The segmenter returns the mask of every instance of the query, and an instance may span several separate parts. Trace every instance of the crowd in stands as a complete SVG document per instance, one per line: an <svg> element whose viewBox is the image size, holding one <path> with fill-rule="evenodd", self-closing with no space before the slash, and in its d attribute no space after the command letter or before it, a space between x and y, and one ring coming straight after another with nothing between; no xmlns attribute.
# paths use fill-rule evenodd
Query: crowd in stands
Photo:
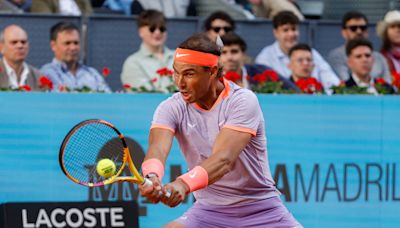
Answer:
<svg viewBox="0 0 400 228"><path fill-rule="evenodd" d="M245 53L248 45L235 31L235 19L223 11L214 11L204 20L203 29L206 35L221 46L221 56L220 61L225 77L239 85L259 93L351 94L390 94L399 93L400 87L400 10L389 11L377 25L377 32L382 41L382 46L378 51L368 39L368 18L362 12L350 11L343 15L341 34L345 40L344 44L330 51L326 59L317 51L306 44L299 42L300 31L299 24L304 18L294 1L252 0L244 1L224 0L231 4L236 4L258 16L272 19L274 42L261 49L254 60ZM196 16L195 0L162 0L158 1L124 0L0 0L0 11L15 13L25 12L40 13L51 13L67 15L90 15L102 8L106 12L119 12L127 15L138 14L137 23L137 32L141 40L140 48L124 60L120 77L125 91L146 92L176 92L173 79L173 66L174 50L166 46L168 32L167 23L169 17ZM29 41L27 32L19 25L11 24L2 29L0 36L0 48L2 56L0 63L0 90L94 91L101 92L111 92L103 76L95 69L80 62L81 42L80 29L74 23L60 21L50 29L50 47L54 54L53 60L37 69L26 62L26 58L29 52Z"/></svg>

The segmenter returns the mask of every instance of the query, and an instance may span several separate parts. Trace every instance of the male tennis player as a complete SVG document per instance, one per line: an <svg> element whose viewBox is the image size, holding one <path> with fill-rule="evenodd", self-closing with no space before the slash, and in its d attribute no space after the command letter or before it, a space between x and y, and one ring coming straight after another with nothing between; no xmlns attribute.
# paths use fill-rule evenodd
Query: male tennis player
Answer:
<svg viewBox="0 0 400 228"><path fill-rule="evenodd" d="M153 187L140 187L140 193L154 203L161 201L171 207L179 205L191 191L197 200L192 207L180 217L164 227L302 227L294 218L281 201L270 172L267 156L265 131L263 115L256 96L251 90L244 89L227 80L222 79L221 73L222 69L219 65L220 48L202 33L191 37L180 45L176 52L173 66L174 70L174 78L180 92L173 95L159 105L154 115L149 138L149 148L142 167L143 174L151 178L154 183ZM170 150L174 136L176 137L190 170L162 188L160 180L163 178L165 162ZM172 194L169 198L162 196L159 191L168 191Z"/></svg>

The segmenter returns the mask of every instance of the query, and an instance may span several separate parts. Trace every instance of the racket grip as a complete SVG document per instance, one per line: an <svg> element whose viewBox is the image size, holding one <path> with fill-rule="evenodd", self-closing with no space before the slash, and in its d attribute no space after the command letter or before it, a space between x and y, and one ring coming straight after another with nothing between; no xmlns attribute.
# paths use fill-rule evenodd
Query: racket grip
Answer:
<svg viewBox="0 0 400 228"><path fill-rule="evenodd" d="M153 186L153 182L147 178L144 178L144 181L142 185L146 187L150 187ZM171 194L168 190L165 194L165 195L168 199L171 195ZM163 192L160 192L160 196L162 193Z"/></svg>

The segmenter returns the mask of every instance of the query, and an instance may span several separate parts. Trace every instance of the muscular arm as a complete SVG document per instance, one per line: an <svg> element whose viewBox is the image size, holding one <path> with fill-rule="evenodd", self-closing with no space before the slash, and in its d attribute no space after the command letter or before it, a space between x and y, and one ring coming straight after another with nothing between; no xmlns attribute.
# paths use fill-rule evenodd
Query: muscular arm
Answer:
<svg viewBox="0 0 400 228"><path fill-rule="evenodd" d="M157 158L163 163L164 167L165 165L166 160L171 148L174 135L175 134L171 131L166 129L158 128L155 128L151 129L148 141L149 141L149 147L146 155L145 160L153 158Z"/></svg>
<svg viewBox="0 0 400 228"><path fill-rule="evenodd" d="M231 170L238 157L242 151L249 142L252 136L250 133L242 132L226 128L223 128L218 135L213 148L212 155L207 159L203 161L200 165L207 171L208 175L209 185L217 181L221 178Z"/></svg>

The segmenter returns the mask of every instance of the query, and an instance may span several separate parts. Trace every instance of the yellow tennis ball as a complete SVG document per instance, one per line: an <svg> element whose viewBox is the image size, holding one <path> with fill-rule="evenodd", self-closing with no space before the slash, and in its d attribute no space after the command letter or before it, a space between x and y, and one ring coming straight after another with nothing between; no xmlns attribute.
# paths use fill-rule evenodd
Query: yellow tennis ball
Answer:
<svg viewBox="0 0 400 228"><path fill-rule="evenodd" d="M108 159L101 159L97 164L96 169L98 174L103 177L110 177L114 175L116 170L116 166L114 162L112 160Z"/></svg>

